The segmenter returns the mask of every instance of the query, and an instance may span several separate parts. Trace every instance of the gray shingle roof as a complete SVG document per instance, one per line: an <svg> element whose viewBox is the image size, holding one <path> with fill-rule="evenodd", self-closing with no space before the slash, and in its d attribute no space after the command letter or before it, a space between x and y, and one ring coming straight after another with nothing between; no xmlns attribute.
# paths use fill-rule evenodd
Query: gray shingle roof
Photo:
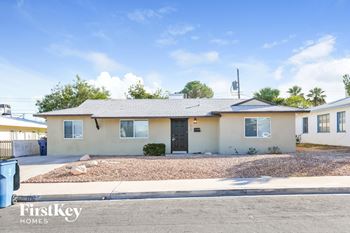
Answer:
<svg viewBox="0 0 350 233"><path fill-rule="evenodd" d="M327 109L343 107L349 106L350 108L350 97L345 97L347 98L340 99L336 101L335 101L325 104L315 107L314 107L309 110L314 111L318 111Z"/></svg>
<svg viewBox="0 0 350 233"><path fill-rule="evenodd" d="M94 118L111 118L134 117L170 117L213 116L213 113L228 112L240 112L244 111L255 112L270 111L283 112L297 112L301 109L270 105L261 106L237 105L242 102L247 102L247 100L227 99L131 99L111 99L109 100L88 100L83 103L79 107L37 114L36 116L41 116L84 115L88 115Z"/></svg>
<svg viewBox="0 0 350 233"><path fill-rule="evenodd" d="M290 107L286 106L268 105L237 105L235 106L230 106L224 109L222 109L218 112L224 113L227 112L229 113L234 112L240 113L238 112L303 112L307 111L307 110Z"/></svg>

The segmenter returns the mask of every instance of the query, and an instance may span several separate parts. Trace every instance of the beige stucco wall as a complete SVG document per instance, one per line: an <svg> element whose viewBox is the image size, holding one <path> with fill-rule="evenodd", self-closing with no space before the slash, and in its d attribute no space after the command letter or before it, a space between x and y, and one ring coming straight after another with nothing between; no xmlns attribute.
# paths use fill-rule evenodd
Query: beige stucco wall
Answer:
<svg viewBox="0 0 350 233"><path fill-rule="evenodd" d="M219 131L218 133L219 127L219 117L201 117L197 119L197 124L194 124L194 118L189 118L188 136L189 148L189 153L195 153L199 152L203 153L208 152L214 153L218 153L218 147ZM194 128L200 128L201 132L194 132Z"/></svg>
<svg viewBox="0 0 350 233"><path fill-rule="evenodd" d="M149 135L148 139L121 139L119 136L119 119L98 119L100 129L97 131L94 120L89 117L50 117L47 119L48 131L48 155L81 155L85 154L100 155L139 155L143 154L142 147L148 143L166 143L166 153L170 153L170 119L149 119ZM63 120L76 120L79 119L83 119L83 139L64 139L63 134Z"/></svg>
<svg viewBox="0 0 350 233"><path fill-rule="evenodd" d="M46 132L46 129L40 128L27 127L9 126L0 125L0 140L26 140L39 139L39 137L44 136L45 136Z"/></svg>
<svg viewBox="0 0 350 233"><path fill-rule="evenodd" d="M261 153L266 152L268 147L273 146L277 146L284 152L291 152L295 151L295 113L250 113L248 114L222 114L219 126L219 152L222 154L233 154L236 148L240 154L247 153L249 147L254 147ZM271 138L246 138L244 134L244 117L271 117Z"/></svg>

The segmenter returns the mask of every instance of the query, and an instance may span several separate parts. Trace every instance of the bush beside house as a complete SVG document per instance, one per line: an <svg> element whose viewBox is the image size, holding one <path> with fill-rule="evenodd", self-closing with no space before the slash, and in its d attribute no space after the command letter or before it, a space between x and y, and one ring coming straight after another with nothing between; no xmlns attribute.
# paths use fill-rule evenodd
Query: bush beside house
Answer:
<svg viewBox="0 0 350 233"><path fill-rule="evenodd" d="M151 143L144 145L143 150L144 155L147 156L164 156L165 154L166 148L165 144L161 143Z"/></svg>

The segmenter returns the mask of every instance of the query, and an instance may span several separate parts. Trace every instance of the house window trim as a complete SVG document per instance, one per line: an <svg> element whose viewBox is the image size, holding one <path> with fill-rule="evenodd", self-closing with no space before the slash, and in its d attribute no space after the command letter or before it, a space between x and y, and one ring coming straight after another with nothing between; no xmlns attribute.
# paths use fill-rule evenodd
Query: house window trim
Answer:
<svg viewBox="0 0 350 233"><path fill-rule="evenodd" d="M317 120L317 133L330 133L331 131L330 127L331 127L330 117L330 113L323 113L325 114L320 114L316 116ZM328 115L329 123L329 130L327 131L320 131L319 122L319 116L326 116L324 115Z"/></svg>
<svg viewBox="0 0 350 233"><path fill-rule="evenodd" d="M82 120L63 120L63 139L66 140L83 140L84 138L84 121ZM66 138L65 135L65 122L69 122L67 121L72 121L72 122L76 121L80 121L82 124L82 137L80 138L73 138L75 137L70 138ZM73 135L73 132L72 133Z"/></svg>
<svg viewBox="0 0 350 233"><path fill-rule="evenodd" d="M272 137L272 122L271 117L244 117L243 121L244 123L243 122L244 128L244 138L253 139L271 139ZM257 136L250 136L246 136L246 124L245 126L246 119L257 119L257 126L258 124L258 118L268 118L270 121L270 133L269 137L259 137L258 134L259 136L258 130L258 126L257 129Z"/></svg>
<svg viewBox="0 0 350 233"><path fill-rule="evenodd" d="M309 117L302 117L302 133L304 134L308 134L309 132ZM307 125L306 129L308 130L304 131L305 127L304 123L304 119L307 119Z"/></svg>
<svg viewBox="0 0 350 233"><path fill-rule="evenodd" d="M119 139L124 140L136 139L134 140L142 139L149 139L149 120L147 119L120 119L119 122ZM147 121L148 125L147 123L147 137L135 137L136 133L135 135L135 127L133 127L133 137L122 137L121 134L121 122L124 121L133 121L133 126L135 121Z"/></svg>
<svg viewBox="0 0 350 233"><path fill-rule="evenodd" d="M340 111L336 113L336 119L337 133L346 133L346 111ZM344 120L343 125L343 129L341 132L339 129L340 124L339 123L339 116L338 114L340 113L344 113Z"/></svg>

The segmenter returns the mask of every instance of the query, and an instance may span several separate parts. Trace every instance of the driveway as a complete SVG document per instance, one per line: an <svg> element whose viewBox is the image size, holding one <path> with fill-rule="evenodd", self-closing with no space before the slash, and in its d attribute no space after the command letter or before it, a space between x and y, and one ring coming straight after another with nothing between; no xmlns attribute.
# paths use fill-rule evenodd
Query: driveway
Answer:
<svg viewBox="0 0 350 233"><path fill-rule="evenodd" d="M79 160L80 156L24 156L26 157L21 157L15 158L18 160L20 167L20 178L21 182L38 175L46 173L63 165L67 163L73 162Z"/></svg>

